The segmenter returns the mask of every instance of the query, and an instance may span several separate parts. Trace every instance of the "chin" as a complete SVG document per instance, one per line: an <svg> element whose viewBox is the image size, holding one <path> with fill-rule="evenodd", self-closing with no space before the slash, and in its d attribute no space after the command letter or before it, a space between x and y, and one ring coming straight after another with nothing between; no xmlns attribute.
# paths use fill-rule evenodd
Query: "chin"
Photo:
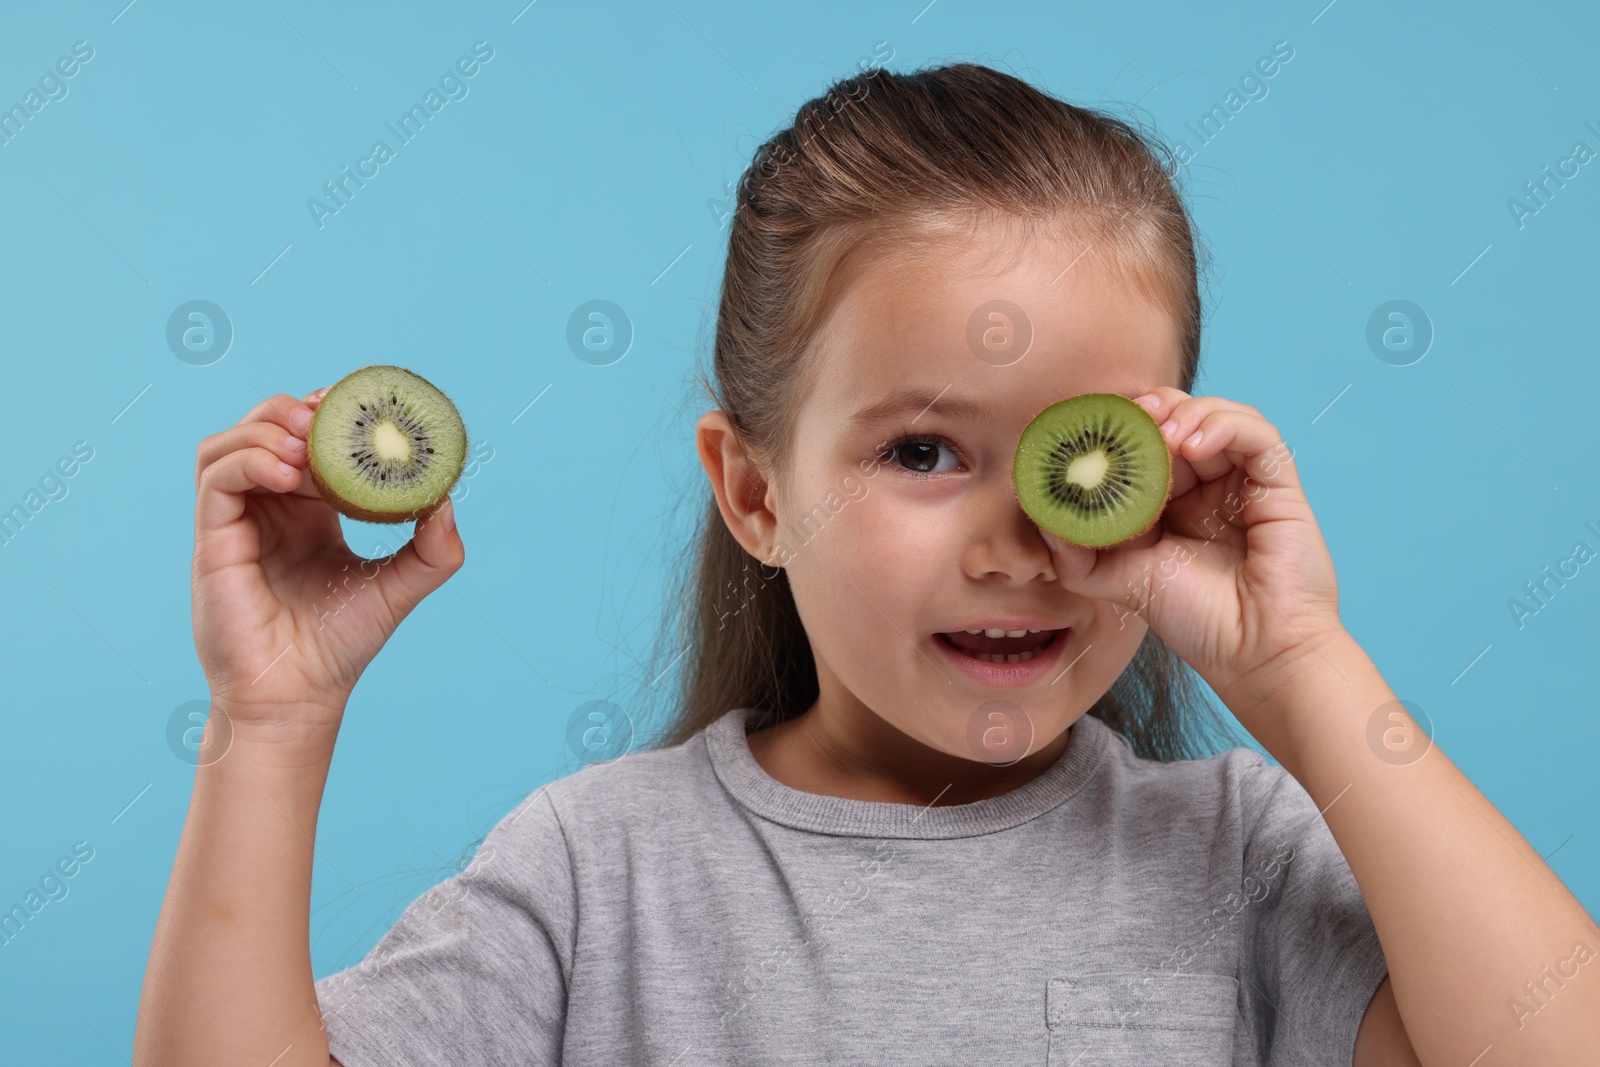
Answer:
<svg viewBox="0 0 1600 1067"><path fill-rule="evenodd" d="M896 725L903 732L925 745L952 757L993 766L1011 765L1045 747L1066 726L1044 722L1020 703L1000 697L978 700L972 707L943 706L911 727Z"/></svg>

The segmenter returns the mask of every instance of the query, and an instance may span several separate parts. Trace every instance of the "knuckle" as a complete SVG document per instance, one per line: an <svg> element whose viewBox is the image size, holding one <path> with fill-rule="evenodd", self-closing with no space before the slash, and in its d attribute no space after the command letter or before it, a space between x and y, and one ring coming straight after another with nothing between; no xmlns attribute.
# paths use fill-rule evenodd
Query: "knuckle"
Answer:
<svg viewBox="0 0 1600 1067"><path fill-rule="evenodd" d="M202 461L197 463L197 481L204 482L214 479L220 465L226 461L229 453L223 452L213 456L209 461Z"/></svg>
<svg viewBox="0 0 1600 1067"><path fill-rule="evenodd" d="M270 421L289 406L297 402L294 398L289 397L285 394L279 393L265 398L240 420L240 425L253 422Z"/></svg>

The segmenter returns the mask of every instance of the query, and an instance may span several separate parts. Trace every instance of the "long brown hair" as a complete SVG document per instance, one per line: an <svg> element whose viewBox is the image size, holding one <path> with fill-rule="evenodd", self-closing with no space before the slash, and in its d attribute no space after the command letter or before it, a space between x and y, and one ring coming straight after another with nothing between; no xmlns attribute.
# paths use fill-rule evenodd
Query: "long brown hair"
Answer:
<svg viewBox="0 0 1600 1067"><path fill-rule="evenodd" d="M875 69L835 82L825 94L800 105L792 124L761 144L739 183L715 328L713 381L696 374L705 398L729 417L747 455L778 478L786 468L796 412L807 388L807 346L832 294L829 286L845 256L871 243L890 247L959 219L990 213L1041 221L1069 219L1074 234L1086 236L1112 270L1173 316L1182 329L1181 387L1190 393L1199 368L1202 311L1198 278L1205 258L1174 180L1173 154L1160 138L1112 115L1062 102L1007 73L967 62L904 73ZM818 698L817 668L784 571L751 558L728 530L705 481L694 538L669 600L644 693L670 703L652 748L680 744L736 706L757 709L762 727L802 715ZM1171 760L1201 757L1239 743L1202 692L1199 677L1151 630L1120 677L1090 710L1148 759Z"/></svg>

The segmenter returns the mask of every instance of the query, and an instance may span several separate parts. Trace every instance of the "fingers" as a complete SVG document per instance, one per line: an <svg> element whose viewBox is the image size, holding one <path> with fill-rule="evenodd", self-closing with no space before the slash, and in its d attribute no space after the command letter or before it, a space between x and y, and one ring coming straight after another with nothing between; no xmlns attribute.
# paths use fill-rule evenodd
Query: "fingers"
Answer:
<svg viewBox="0 0 1600 1067"><path fill-rule="evenodd" d="M203 470L222 456L248 443L266 446L269 438L281 437L284 433L294 433L303 441L314 410L306 403L283 394L267 398L253 408L232 427L205 438L197 448L196 479L197 487ZM275 427L276 435L265 433Z"/></svg>
<svg viewBox="0 0 1600 1067"><path fill-rule="evenodd" d="M1112 549L1099 549L1067 543L1042 530L1042 535L1049 546L1056 577L1064 589L1081 596L1121 603L1139 614L1144 604L1139 577L1150 573L1167 558L1170 550L1161 547L1162 531L1158 524L1140 536Z"/></svg>
<svg viewBox="0 0 1600 1067"><path fill-rule="evenodd" d="M286 430L275 421L267 421L241 424L206 439L202 443L197 453L196 486L198 490L205 470L227 455L252 447L268 450L278 459L293 466L302 467L306 465L307 443L303 435Z"/></svg>
<svg viewBox="0 0 1600 1067"><path fill-rule="evenodd" d="M267 398L252 409L240 420L240 424L259 421L274 421L286 429L297 428L300 421L309 426L309 414L312 409L305 400L298 400L286 394L281 393Z"/></svg>
<svg viewBox="0 0 1600 1067"><path fill-rule="evenodd" d="M1255 412L1219 408L1206 414L1185 438L1176 437L1183 429L1175 430L1169 439L1188 460L1202 480L1208 481L1228 475L1236 468L1242 469L1254 480L1270 487L1280 487L1297 484L1291 452L1274 426Z"/></svg>
<svg viewBox="0 0 1600 1067"><path fill-rule="evenodd" d="M1179 405L1194 398L1182 390L1168 386L1152 387L1146 394L1132 398L1151 415L1159 425L1166 420Z"/></svg>
<svg viewBox="0 0 1600 1067"><path fill-rule="evenodd" d="M330 387L322 387L299 401L283 393L268 398L247 413L235 426L205 438L198 447L195 476L197 490L204 470L222 456L251 445L267 448L290 464L303 466L305 461L305 443L313 413ZM288 441L289 436L297 439L298 444Z"/></svg>
<svg viewBox="0 0 1600 1067"><path fill-rule="evenodd" d="M1221 397L1211 396L1190 397L1178 390L1163 388L1154 391L1162 396L1156 402L1140 402L1156 421L1169 445L1180 447L1208 416L1217 411L1229 411L1248 414L1265 421L1258 410L1248 405Z"/></svg>
<svg viewBox="0 0 1600 1067"><path fill-rule="evenodd" d="M1203 414L1220 406L1259 413L1248 405L1219 396L1192 396L1178 389L1165 386L1158 386L1133 399L1161 426L1171 419L1182 425L1192 425L1200 420Z"/></svg>
<svg viewBox="0 0 1600 1067"><path fill-rule="evenodd" d="M397 621L409 614L421 600L440 586L463 565L465 556L464 545L455 524L453 503L447 495L434 510L418 519L414 535L393 558L392 563L378 578L385 602L390 605Z"/></svg>
<svg viewBox="0 0 1600 1067"><path fill-rule="evenodd" d="M1174 457L1175 467L1183 460L1199 481L1211 481L1239 466L1271 485L1270 477L1283 478L1283 463L1293 461L1276 428L1254 407L1221 397L1208 396L1192 397L1178 389L1162 386L1135 400L1156 420ZM1193 485L1175 469L1173 496L1179 496Z"/></svg>
<svg viewBox="0 0 1600 1067"><path fill-rule="evenodd" d="M237 520L245 510L244 494L249 490L258 488L280 493L289 492L299 487L305 474L302 468L282 462L272 450L261 447L244 447L224 455L203 468L197 490L196 521L197 536L203 536Z"/></svg>

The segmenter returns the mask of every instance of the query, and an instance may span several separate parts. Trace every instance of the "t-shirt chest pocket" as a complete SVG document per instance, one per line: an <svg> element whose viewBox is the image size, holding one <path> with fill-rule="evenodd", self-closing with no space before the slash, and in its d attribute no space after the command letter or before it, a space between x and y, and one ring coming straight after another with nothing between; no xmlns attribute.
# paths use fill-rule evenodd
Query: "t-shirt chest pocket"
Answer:
<svg viewBox="0 0 1600 1067"><path fill-rule="evenodd" d="M1047 993L1048 1067L1227 1067L1232 1064L1239 981L1230 975L1207 974L1143 975L1127 972L1101 972L1049 978Z"/></svg>

